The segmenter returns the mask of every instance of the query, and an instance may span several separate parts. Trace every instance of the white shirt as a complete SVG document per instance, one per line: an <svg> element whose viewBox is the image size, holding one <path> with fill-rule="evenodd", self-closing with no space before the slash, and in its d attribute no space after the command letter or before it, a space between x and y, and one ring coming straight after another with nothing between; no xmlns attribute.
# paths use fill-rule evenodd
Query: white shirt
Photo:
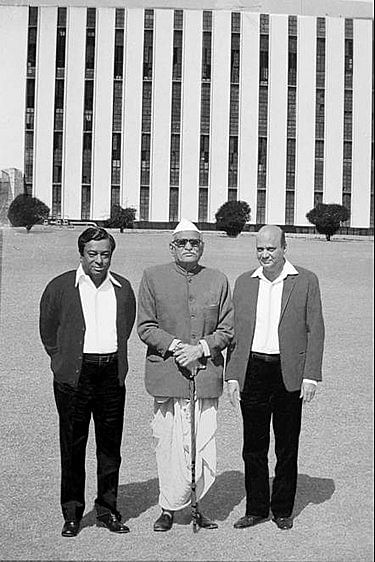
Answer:
<svg viewBox="0 0 375 562"><path fill-rule="evenodd" d="M279 346L278 329L281 311L283 284L285 278L289 275L298 275L298 271L294 267L288 260L285 260L283 269L279 276L272 282L265 277L261 265L251 276L260 278L257 304L256 321L252 347L253 352L269 354L280 354ZM303 378L304 382L316 384L318 383L314 380Z"/></svg>
<svg viewBox="0 0 375 562"><path fill-rule="evenodd" d="M75 286L79 285L79 290L86 328L84 338L83 353L90 353L103 354L112 353L117 351L117 329L116 325L117 307L114 285L121 286L121 284L109 273L101 285L97 288L89 276L84 272L81 263L77 270L76 275Z"/></svg>
<svg viewBox="0 0 375 562"><path fill-rule="evenodd" d="M279 344L278 329L280 319L283 285L284 279L289 275L297 275L298 272L291 263L286 260L279 276L273 281L268 280L263 273L263 268L259 267L252 275L252 277L259 277L259 288L257 304L255 329L252 345L252 351L260 353L271 354L280 354Z"/></svg>

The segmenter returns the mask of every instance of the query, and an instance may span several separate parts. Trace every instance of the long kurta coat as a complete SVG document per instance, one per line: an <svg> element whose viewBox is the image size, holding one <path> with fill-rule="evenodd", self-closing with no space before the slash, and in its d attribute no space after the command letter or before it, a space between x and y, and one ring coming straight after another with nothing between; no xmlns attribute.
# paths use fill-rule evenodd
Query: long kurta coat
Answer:
<svg viewBox="0 0 375 562"><path fill-rule="evenodd" d="M229 344L233 336L233 309L228 281L225 275L219 271L198 265L194 273L187 273L174 262L145 269L139 290L138 311L138 334L147 347L145 377L146 390L153 396L189 398L188 370L178 366L169 348L174 339L180 339L183 343L196 344L204 338L210 348L210 357L201 359L199 372L196 378L197 398L215 398L221 396L223 384L223 368L224 360L222 352Z"/></svg>

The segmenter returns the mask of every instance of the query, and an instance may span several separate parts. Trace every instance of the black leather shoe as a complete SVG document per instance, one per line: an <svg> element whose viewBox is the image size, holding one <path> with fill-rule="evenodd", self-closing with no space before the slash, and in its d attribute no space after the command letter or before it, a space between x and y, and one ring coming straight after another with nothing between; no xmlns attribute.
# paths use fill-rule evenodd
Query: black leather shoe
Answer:
<svg viewBox="0 0 375 562"><path fill-rule="evenodd" d="M154 531L164 532L169 530L172 528L173 522L173 513L165 512L167 511L162 511L161 515L159 517L155 522L153 527Z"/></svg>
<svg viewBox="0 0 375 562"><path fill-rule="evenodd" d="M61 535L64 537L76 537L79 531L79 525L80 525L79 521L75 520L71 520L69 521L65 521L65 522L62 529Z"/></svg>
<svg viewBox="0 0 375 562"><path fill-rule="evenodd" d="M197 523L197 524L200 528L211 529L216 529L218 528L218 524L199 512L198 511L196 519Z"/></svg>
<svg viewBox="0 0 375 562"><path fill-rule="evenodd" d="M290 517L277 517L273 519L279 529L284 530L288 530L292 528L293 526L293 519Z"/></svg>
<svg viewBox="0 0 375 562"><path fill-rule="evenodd" d="M254 526L266 520L264 517L255 515L246 515L237 520L234 524L234 528L238 529L250 527Z"/></svg>
<svg viewBox="0 0 375 562"><path fill-rule="evenodd" d="M98 526L104 526L112 532L117 533L128 533L130 530L126 525L121 522L120 516L113 513L108 513L97 517Z"/></svg>

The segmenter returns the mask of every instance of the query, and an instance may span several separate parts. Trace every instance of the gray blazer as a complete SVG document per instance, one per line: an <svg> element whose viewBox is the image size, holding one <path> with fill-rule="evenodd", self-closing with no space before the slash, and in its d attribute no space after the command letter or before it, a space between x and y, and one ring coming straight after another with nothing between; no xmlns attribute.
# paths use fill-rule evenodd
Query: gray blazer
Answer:
<svg viewBox="0 0 375 562"><path fill-rule="evenodd" d="M320 381L322 377L322 363L324 339L324 328L319 283L315 274L303 268L297 267L298 275L289 275L284 281L283 287L281 311L278 329L282 375L285 386L288 391L296 391L300 389L304 378ZM255 327L257 302L260 281L258 277L251 277L253 271L243 273L236 281L233 296L235 315L234 323L235 329L234 339L229 351L225 376L225 380L238 380L242 391L244 385L247 367L251 350Z"/></svg>

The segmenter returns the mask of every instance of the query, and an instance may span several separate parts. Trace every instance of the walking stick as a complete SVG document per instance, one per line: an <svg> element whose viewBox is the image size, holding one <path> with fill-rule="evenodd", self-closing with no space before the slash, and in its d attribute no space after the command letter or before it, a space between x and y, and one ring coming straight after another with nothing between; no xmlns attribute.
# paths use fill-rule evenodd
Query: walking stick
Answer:
<svg viewBox="0 0 375 562"><path fill-rule="evenodd" d="M196 454L196 443L195 420L195 377L197 373L197 369L195 365L192 369L191 377L189 381L190 399L190 411L191 433L191 510L193 526L193 532L197 533L198 529L197 520L197 506L196 485L195 476Z"/></svg>

